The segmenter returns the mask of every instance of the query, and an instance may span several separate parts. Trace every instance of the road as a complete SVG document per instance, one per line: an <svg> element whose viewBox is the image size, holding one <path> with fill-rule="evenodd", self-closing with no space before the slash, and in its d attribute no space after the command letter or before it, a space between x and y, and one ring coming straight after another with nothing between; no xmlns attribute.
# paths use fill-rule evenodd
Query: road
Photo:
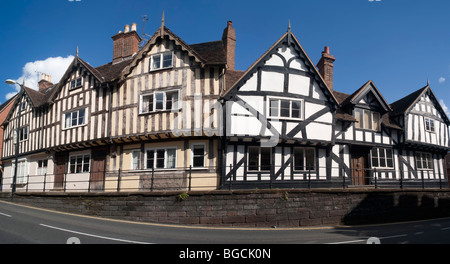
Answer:
<svg viewBox="0 0 450 264"><path fill-rule="evenodd" d="M231 228L207 228L141 223L113 220L69 214L23 206L7 202L0 201L0 244L64 244L71 242L86 244L183 244L198 245L225 244L229 245L246 244L366 244L369 238L373 241L383 244L450 244L450 218L403 223L353 227L331 227L300 229L283 229L279 228L263 229Z"/></svg>

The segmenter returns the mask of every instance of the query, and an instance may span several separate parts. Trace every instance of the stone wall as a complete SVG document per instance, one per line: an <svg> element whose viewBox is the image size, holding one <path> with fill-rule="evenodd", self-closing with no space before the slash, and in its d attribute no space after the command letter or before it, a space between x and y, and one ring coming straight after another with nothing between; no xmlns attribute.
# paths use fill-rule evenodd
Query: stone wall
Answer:
<svg viewBox="0 0 450 264"><path fill-rule="evenodd" d="M17 193L14 198L14 202L54 210L110 218L159 223L210 226L276 227L295 227L350 224L364 224L422 219L450 216L450 190L351 190L325 190L270 190L191 192L187 194L178 192L140 193L84 193L80 194L58 193ZM10 200L10 194L2 193L0 199Z"/></svg>

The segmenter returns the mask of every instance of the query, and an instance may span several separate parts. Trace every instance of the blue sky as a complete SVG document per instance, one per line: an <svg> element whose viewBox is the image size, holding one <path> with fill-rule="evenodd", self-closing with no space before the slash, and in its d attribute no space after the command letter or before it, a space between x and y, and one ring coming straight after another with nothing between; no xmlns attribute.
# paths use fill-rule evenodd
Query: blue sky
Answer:
<svg viewBox="0 0 450 264"><path fill-rule="evenodd" d="M15 88L2 81L10 78L17 80L26 75L26 85L33 86L33 79L38 80L38 71L49 71L57 80L57 69L51 68L50 63L61 71L62 66L70 62L78 45L80 57L95 67L110 62L112 58L112 36L126 25L134 22L138 24L138 32L142 33L142 16L146 15L150 18L146 25L146 34L153 34L160 25L162 12L165 12L166 26L189 44L219 40L228 20L233 21L237 36L236 69L245 70L269 48L287 29L289 19L293 32L313 62L317 64L324 46L331 46L331 52L336 58L334 73L334 89L342 92L351 93L372 79L389 104L425 86L428 79L435 94L444 105L450 106L450 15L450 0L383 0L379 1L361 0L286 0L282 1L246 0L200 0L196 1L174 0L159 1L147 0L22 0L6 1L2 0L0 14L0 102L4 102L7 95L15 92Z"/></svg>

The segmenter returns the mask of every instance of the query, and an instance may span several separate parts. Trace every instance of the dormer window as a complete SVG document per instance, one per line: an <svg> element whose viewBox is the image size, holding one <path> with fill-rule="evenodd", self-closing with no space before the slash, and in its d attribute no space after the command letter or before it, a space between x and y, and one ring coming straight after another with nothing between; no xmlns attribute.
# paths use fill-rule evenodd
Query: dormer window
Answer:
<svg viewBox="0 0 450 264"><path fill-rule="evenodd" d="M355 127L360 129L364 129L378 131L380 130L380 113L369 110L363 109L355 109L355 119L358 121L355 123Z"/></svg>
<svg viewBox="0 0 450 264"><path fill-rule="evenodd" d="M152 71L162 69L171 68L173 65L173 53L171 52L163 52L165 53L155 54L157 55L152 55L150 61L150 71Z"/></svg>
<svg viewBox="0 0 450 264"><path fill-rule="evenodd" d="M78 88L82 86L82 77L80 77L76 79L71 81L70 86L71 91L73 89L74 89Z"/></svg>

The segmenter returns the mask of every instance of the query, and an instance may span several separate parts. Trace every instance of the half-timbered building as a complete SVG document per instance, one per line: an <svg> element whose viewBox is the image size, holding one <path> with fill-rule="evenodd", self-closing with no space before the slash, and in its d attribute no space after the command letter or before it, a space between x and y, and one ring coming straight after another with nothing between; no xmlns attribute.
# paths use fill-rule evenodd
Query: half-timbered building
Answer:
<svg viewBox="0 0 450 264"><path fill-rule="evenodd" d="M161 26L144 46L139 50L140 36L136 33L136 23L113 36L113 62L94 68L77 55L58 84L54 84L46 77L41 81L39 91L23 87L4 125L5 129L3 158L6 172L10 177L2 184L9 189L14 177L15 156L19 156L19 168L16 179L17 189L37 190L106 191L123 191L194 188L201 189L217 189L220 171L218 164L220 107L217 99L223 88L226 69L234 70L234 52L236 39L232 22L228 23L220 40L189 45L164 25L164 17ZM20 138L16 149L16 135Z"/></svg>
<svg viewBox="0 0 450 264"><path fill-rule="evenodd" d="M318 186L331 180L331 153L335 140L335 126L336 114L339 104L333 93L292 32L289 30L239 78L233 86L224 93L225 105L224 115L226 136L224 138L224 173L223 184L237 187L251 185L264 187L285 186L305 186L312 181ZM322 67L330 67L328 61L324 61ZM332 60L332 55L325 59Z"/></svg>
<svg viewBox="0 0 450 264"><path fill-rule="evenodd" d="M50 191L102 191L209 190L224 188L330 187L383 185L396 187L410 185L443 186L446 180L444 156L449 149L449 120L432 91L429 85L389 105L373 81L369 81L351 94L336 91L333 86L334 57L326 46L319 63L313 63L290 28L256 61L245 72L235 69L236 36L232 22L228 22L220 40L189 45L167 27L163 17L161 26L143 46L134 24L113 36L113 57L111 62L94 68L77 54L59 83L53 84L49 76L43 75L38 91L22 86L2 127L4 128L2 157L5 175L2 184L4 191L12 187L14 176L17 190Z"/></svg>
<svg viewBox="0 0 450 264"><path fill-rule="evenodd" d="M224 115L226 135L223 139L223 185L235 188L262 187L296 187L377 186L397 187L412 186L445 186L447 180L444 169L444 157L449 147L449 125L448 118L428 85L424 88L390 105L386 101L373 81L368 81L351 95L333 90L333 64L335 60L327 46L315 67L290 29L224 93L226 111Z"/></svg>

